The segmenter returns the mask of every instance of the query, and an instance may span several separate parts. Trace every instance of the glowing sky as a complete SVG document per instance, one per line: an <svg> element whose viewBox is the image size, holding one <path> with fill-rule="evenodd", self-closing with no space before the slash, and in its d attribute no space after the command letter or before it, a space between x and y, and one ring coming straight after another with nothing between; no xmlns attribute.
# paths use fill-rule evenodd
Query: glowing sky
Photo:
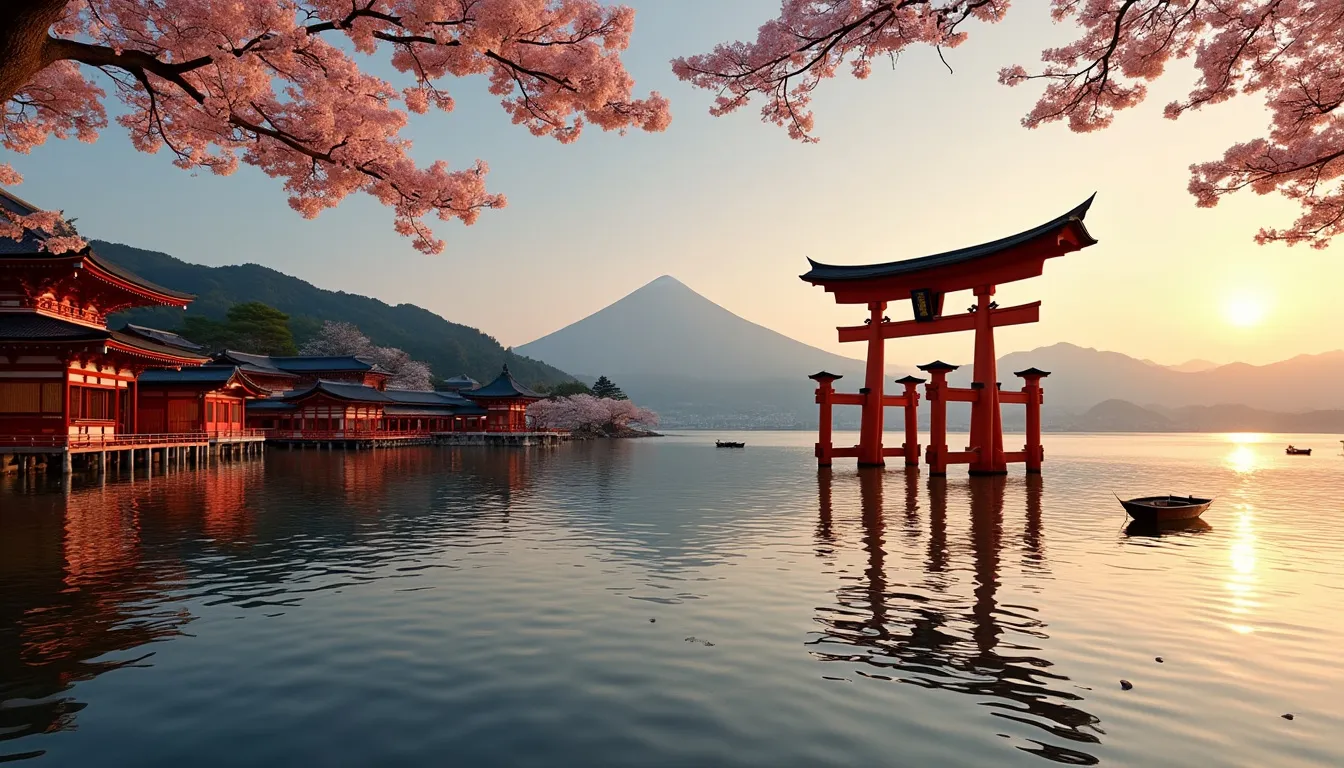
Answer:
<svg viewBox="0 0 1344 768"><path fill-rule="evenodd" d="M454 321L480 327L508 346L525 343L591 313L662 274L671 274L734 312L800 340L856 357L863 351L837 344L833 326L859 322L861 310L836 307L828 295L799 281L807 256L834 263L888 261L972 244L1034 226L1099 193L1087 223L1100 245L1048 263L1043 279L1003 287L997 298L1004 305L1043 298L1042 323L999 331L1000 352L1066 341L1171 363L1193 358L1260 363L1344 347L1344 324L1334 287L1344 284L1344 242L1324 251L1253 244L1258 226L1290 223L1296 210L1281 198L1241 194L1211 211L1196 209L1186 190L1189 164L1217 157L1229 144L1261 135L1268 118L1257 100L1244 98L1171 123L1160 112L1194 77L1184 64L1106 132L1075 136L1060 125L1029 132L1018 125L1037 91L997 85L999 66L1036 63L1040 49L1071 39L1072 28L1052 26L1042 10L1019 4L1001 26L974 26L969 43L947 54L956 74L948 74L931 50L916 49L861 83L846 75L825 85L816 102L819 145L791 142L782 130L760 123L755 109L717 120L705 114L712 97L674 80L667 62L675 55L705 51L717 42L748 36L778 8L777 0L642 0L627 64L642 94L655 88L673 100L674 122L666 134L609 135L592 130L568 147L511 125L481 79L445 83L458 102L457 112L414 117L408 134L422 163L441 158L458 168L479 157L491 164L490 187L509 196L510 205L469 228L435 222L450 244L443 256L423 256L392 231L390 213L363 195L309 222L289 210L279 184L246 167L232 177L194 176L171 167L169 159L136 153L115 124L95 146L57 141L12 162L27 178L15 193L78 218L81 232L209 264L258 262L325 287L422 305ZM970 358L970 334L893 343L887 354L893 362Z"/></svg>

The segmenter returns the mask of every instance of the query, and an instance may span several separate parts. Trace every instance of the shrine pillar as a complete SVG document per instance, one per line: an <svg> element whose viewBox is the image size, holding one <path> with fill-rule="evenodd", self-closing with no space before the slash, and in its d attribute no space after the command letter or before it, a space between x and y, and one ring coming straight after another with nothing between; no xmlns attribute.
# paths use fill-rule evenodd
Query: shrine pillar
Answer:
<svg viewBox="0 0 1344 768"><path fill-rule="evenodd" d="M1026 443L1024 447L1025 454L1026 470L1029 474L1040 474L1043 460L1043 450L1041 438L1041 407L1043 403L1043 391L1040 386L1040 380L1051 373L1034 368L1032 368L1013 374L1024 379L1023 392L1025 396L1025 433Z"/></svg>
<svg viewBox="0 0 1344 768"><path fill-rule="evenodd" d="M995 285L983 285L973 289L978 302L975 308L975 346L972 388L978 392L972 407L970 449L977 451L977 456L970 466L970 475L1006 474L1006 463L1002 457L1002 443L995 349L993 334L991 298L995 292Z"/></svg>
<svg viewBox="0 0 1344 768"><path fill-rule="evenodd" d="M818 460L818 467L828 467L832 465L833 453L832 431L833 399L834 392L833 382L843 376L822 371L809 377L818 384L815 394L815 401L819 406L819 417L818 440L815 446L814 453Z"/></svg>
<svg viewBox="0 0 1344 768"><path fill-rule="evenodd" d="M885 340L882 334L883 313L887 306L886 302L873 302L868 305L870 310L868 350L864 389L859 390L864 397L862 408L858 464L862 466L884 466L882 439L883 435L884 358Z"/></svg>
<svg viewBox="0 0 1344 768"><path fill-rule="evenodd" d="M959 367L938 361L917 367L931 375L931 381L925 386L925 392L930 408L930 442L927 449L926 458L932 476L945 476L947 465L947 402L946 397L947 375Z"/></svg>
<svg viewBox="0 0 1344 768"><path fill-rule="evenodd" d="M907 376L895 382L903 385L905 401L904 412L905 441L903 445L903 451L906 467L918 467L920 459L920 447L918 441L917 408L919 397L916 387L926 380L911 376Z"/></svg>

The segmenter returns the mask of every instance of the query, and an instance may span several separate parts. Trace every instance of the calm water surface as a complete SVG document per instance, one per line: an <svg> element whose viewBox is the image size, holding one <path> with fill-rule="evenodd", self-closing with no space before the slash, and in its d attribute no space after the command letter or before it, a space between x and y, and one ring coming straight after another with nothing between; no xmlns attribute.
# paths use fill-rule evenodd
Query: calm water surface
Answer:
<svg viewBox="0 0 1344 768"><path fill-rule="evenodd" d="M548 451L428 448L356 453L270 452L263 461L147 477L33 487L13 477L0 480L0 758L30 765L839 765L1344 765L1344 457L1330 436L1048 436L1046 476L934 480L902 470L817 472L806 433L747 433L745 451L715 450L719 433L568 446ZM1112 495L1167 493L1216 493L1205 528L1132 536ZM1286 442L1316 447L1310 459L1283 456Z"/></svg>

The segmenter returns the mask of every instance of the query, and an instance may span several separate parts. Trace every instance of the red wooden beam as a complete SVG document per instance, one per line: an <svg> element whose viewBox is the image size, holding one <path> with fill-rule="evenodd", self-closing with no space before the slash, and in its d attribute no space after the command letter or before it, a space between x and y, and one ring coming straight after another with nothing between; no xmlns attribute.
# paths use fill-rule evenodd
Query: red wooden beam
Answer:
<svg viewBox="0 0 1344 768"><path fill-rule="evenodd" d="M905 457L905 451L903 445L902 447L884 447L882 453L883 457Z"/></svg>
<svg viewBox="0 0 1344 768"><path fill-rule="evenodd" d="M884 395L883 400L883 405L886 407L906 407L908 404L907 399L905 395Z"/></svg>
<svg viewBox="0 0 1344 768"><path fill-rule="evenodd" d="M850 447L833 447L831 454L834 457L857 457L859 452L858 446L852 446Z"/></svg>
<svg viewBox="0 0 1344 768"><path fill-rule="evenodd" d="M969 451L957 452L950 451L944 455L943 460L945 464L968 464L974 462L978 457L978 451L970 450Z"/></svg>
<svg viewBox="0 0 1344 768"><path fill-rule="evenodd" d="M1027 405L1027 394L1023 392L1005 391L1000 391L999 396L1000 403L1007 404L1014 404Z"/></svg>
<svg viewBox="0 0 1344 768"><path fill-rule="evenodd" d="M940 399L951 402L964 402L975 403L979 398L979 394L980 390L976 389L964 388L944 387L940 393Z"/></svg>
<svg viewBox="0 0 1344 768"><path fill-rule="evenodd" d="M867 396L861 394L843 393L834 393L832 396L832 403L836 405L863 405Z"/></svg>
<svg viewBox="0 0 1344 768"><path fill-rule="evenodd" d="M908 321L883 323L879 326L882 338L889 339L974 330L976 316L973 312L959 315L947 316L928 322ZM1038 322L1041 302L1037 301L1033 303L991 310L991 327L997 327ZM871 325L837 327L840 342L867 341L871 335Z"/></svg>

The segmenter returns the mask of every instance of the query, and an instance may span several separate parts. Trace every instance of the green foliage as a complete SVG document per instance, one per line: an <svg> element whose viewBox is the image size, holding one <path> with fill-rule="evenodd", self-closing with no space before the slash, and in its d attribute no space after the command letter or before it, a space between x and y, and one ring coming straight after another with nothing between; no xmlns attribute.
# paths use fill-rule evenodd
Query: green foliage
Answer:
<svg viewBox="0 0 1344 768"><path fill-rule="evenodd" d="M294 355L298 353L287 315L263 303L254 301L234 305L228 310L226 324L237 339L241 349L259 354L274 355Z"/></svg>
<svg viewBox="0 0 1344 768"><path fill-rule="evenodd" d="M427 362L436 373L446 377L464 373L482 382L493 380L505 363L520 381L551 385L572 381L572 377L549 365L505 350L496 340L478 330L450 322L425 309L408 304L394 306L363 296L319 289L306 282L259 265L209 267L187 263L168 255L102 241L91 241L97 254L159 285L192 293L198 297L185 312L164 307L135 309L115 316L113 323L130 322L166 329L183 327L188 318L199 317L223 323L231 306L257 301L289 315L293 341L301 344L317 334L324 320L355 323L376 345L402 348L415 359Z"/></svg>
<svg viewBox="0 0 1344 768"><path fill-rule="evenodd" d="M204 345L213 352L229 349L256 354L277 355L295 355L297 351L287 315L260 302L249 302L235 305L227 311L225 320L219 321L200 316L188 315L182 318L182 326L176 331L183 337Z"/></svg>
<svg viewBox="0 0 1344 768"><path fill-rule="evenodd" d="M581 394L593 395L593 391L586 385L579 381L571 381L569 382L563 382L547 388L545 393L552 398L566 397Z"/></svg>
<svg viewBox="0 0 1344 768"><path fill-rule="evenodd" d="M624 400L629 399L621 389L612 382L605 376L600 376L591 388L591 393L596 396L603 399Z"/></svg>

